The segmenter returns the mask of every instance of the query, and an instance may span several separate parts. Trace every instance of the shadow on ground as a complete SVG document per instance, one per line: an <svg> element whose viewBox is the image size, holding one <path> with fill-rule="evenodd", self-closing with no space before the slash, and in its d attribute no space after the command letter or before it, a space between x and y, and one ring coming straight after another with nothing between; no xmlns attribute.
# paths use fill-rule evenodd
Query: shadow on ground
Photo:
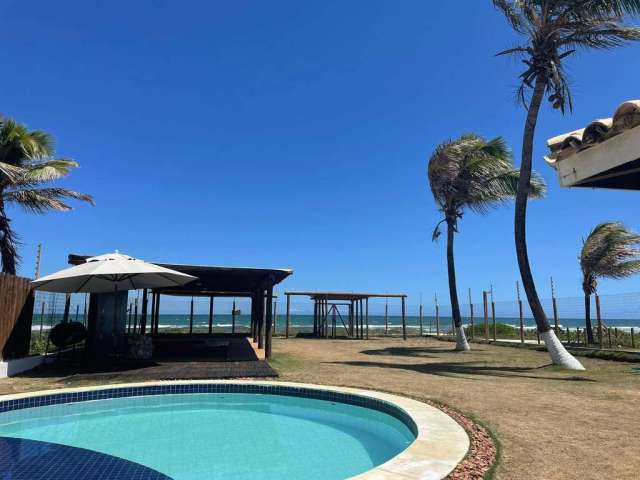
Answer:
<svg viewBox="0 0 640 480"><path fill-rule="evenodd" d="M543 376L535 374L538 370L549 367L547 366L532 368L521 367L493 366L482 365L475 362L437 363L403 364L397 363L358 361L346 361L342 362L325 362L331 364L352 366L357 367L369 367L404 370L424 374L449 377L454 377L458 376L470 378L477 376L512 377L530 378L534 379L566 381L581 382L595 382L595 380L578 376L563 377ZM529 376L525 373L531 373Z"/></svg>
<svg viewBox="0 0 640 480"><path fill-rule="evenodd" d="M407 357L430 358L439 358L431 354L441 355L449 353L457 355L467 353L465 352L457 351L453 349L453 343L441 348L419 347L390 347L379 349L364 350L359 352L366 355L381 356L396 356ZM473 355L486 355L486 351L475 349L473 351Z"/></svg>

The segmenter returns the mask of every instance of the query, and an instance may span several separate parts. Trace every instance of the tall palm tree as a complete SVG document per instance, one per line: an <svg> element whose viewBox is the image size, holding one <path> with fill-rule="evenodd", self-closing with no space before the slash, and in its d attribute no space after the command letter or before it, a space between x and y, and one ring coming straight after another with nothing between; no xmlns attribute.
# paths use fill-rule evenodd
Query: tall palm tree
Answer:
<svg viewBox="0 0 640 480"><path fill-rule="evenodd" d="M15 274L20 257L17 250L19 243L6 210L8 205L18 205L28 212L42 214L52 210L66 211L72 208L64 202L68 199L76 199L94 204L91 196L64 188L49 185L51 182L66 176L70 173L71 169L79 165L70 159L53 159L54 151L52 138L46 132L35 130L31 131L13 119L0 116L0 257L3 273Z"/></svg>
<svg viewBox="0 0 640 480"><path fill-rule="evenodd" d="M590 307L591 295L596 293L598 278L611 278L615 279L624 278L640 272L640 251L637 247L640 243L640 235L630 231L620 222L600 223L595 227L584 241L579 259L583 277L583 286L585 306L585 326L589 343L593 343L594 339L590 316Z"/></svg>
<svg viewBox="0 0 640 480"><path fill-rule="evenodd" d="M456 332L456 350L470 350L463 330L457 291L454 257L454 236L457 231L457 226L466 209L482 214L514 197L516 192L519 174L513 165L511 153L502 138L498 137L488 141L476 134L467 134L455 140L446 142L438 146L428 162L428 179L433 196L444 217L436 226L432 236L435 241L440 235L440 225L446 222L447 234L447 260L449 287L452 315ZM541 177L534 175L531 181L530 195L539 197L544 194L545 186Z"/></svg>
<svg viewBox="0 0 640 480"><path fill-rule="evenodd" d="M579 49L607 49L619 46L628 41L640 40L640 29L625 25L623 15L640 13L640 0L493 0L493 4L503 13L511 27L525 39L523 44L499 53L519 55L526 66L526 70L520 75L521 85L518 90L519 101L525 106L527 112L523 135L520 175L515 208L515 241L518 263L524 289L541 337L545 343L554 363L570 369L583 370L583 366L564 349L551 328L537 293L529 262L526 241L526 208L532 168L533 141L539 112L545 93L549 95L548 100L555 109L560 109L562 113L572 109L572 99L563 64L566 58Z"/></svg>

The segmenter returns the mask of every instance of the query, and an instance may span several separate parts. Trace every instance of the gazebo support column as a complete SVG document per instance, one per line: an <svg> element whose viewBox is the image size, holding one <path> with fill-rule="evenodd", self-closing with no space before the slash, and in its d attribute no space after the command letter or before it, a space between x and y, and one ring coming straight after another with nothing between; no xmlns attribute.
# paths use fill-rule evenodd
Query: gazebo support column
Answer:
<svg viewBox="0 0 640 480"><path fill-rule="evenodd" d="M264 348L264 328L265 306L265 293L263 289L260 289L258 296L258 301L259 311L257 328L258 346L259 350Z"/></svg>
<svg viewBox="0 0 640 480"><path fill-rule="evenodd" d="M155 311L156 309L155 318L155 327L154 331L155 335L158 335L159 329L160 300L161 296L158 292L156 295L156 302Z"/></svg>
<svg viewBox="0 0 640 480"><path fill-rule="evenodd" d="M209 310L209 318L208 333L211 335L213 332L213 325L214 305L214 297L210 295Z"/></svg>
<svg viewBox="0 0 640 480"><path fill-rule="evenodd" d="M368 341L369 337L369 300L370 299L366 298L365 303L365 312L366 332L366 338Z"/></svg>
<svg viewBox="0 0 640 480"><path fill-rule="evenodd" d="M146 331L147 316L148 304L148 290L144 289L143 291L141 311L140 324L140 334L144 335Z"/></svg>
<svg viewBox="0 0 640 480"><path fill-rule="evenodd" d="M190 315L189 334L191 335L193 334L193 330L194 312L194 300L192 296L190 303Z"/></svg>
<svg viewBox="0 0 640 480"><path fill-rule="evenodd" d="M286 323L285 338L288 339L289 337L290 317L290 295L286 294Z"/></svg>
<svg viewBox="0 0 640 480"><path fill-rule="evenodd" d="M405 296L401 297L401 305L402 323L403 339L405 340L407 339L406 328L406 307Z"/></svg>
<svg viewBox="0 0 640 480"><path fill-rule="evenodd" d="M265 314L266 312L265 329L265 358L268 359L271 357L272 351L272 338L273 316L273 285L270 283L267 289Z"/></svg>

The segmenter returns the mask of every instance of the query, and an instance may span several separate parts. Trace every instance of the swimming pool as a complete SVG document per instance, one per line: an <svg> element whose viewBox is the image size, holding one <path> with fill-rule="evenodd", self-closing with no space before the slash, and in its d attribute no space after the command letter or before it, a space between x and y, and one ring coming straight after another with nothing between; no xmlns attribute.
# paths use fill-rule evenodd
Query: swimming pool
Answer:
<svg viewBox="0 0 640 480"><path fill-rule="evenodd" d="M358 475L391 460L417 441L418 428L409 414L401 408L385 400L345 392L275 384L213 383L166 384L102 389L36 396L0 402L0 471L9 471L12 479L135 478L141 480L254 479L343 479Z"/></svg>

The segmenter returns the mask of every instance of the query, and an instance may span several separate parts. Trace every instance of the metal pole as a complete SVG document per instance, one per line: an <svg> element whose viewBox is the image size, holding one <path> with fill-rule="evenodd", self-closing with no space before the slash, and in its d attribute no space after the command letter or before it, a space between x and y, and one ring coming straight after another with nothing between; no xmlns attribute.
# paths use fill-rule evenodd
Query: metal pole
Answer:
<svg viewBox="0 0 640 480"><path fill-rule="evenodd" d="M483 298L484 320L484 337L486 342L488 342L489 338L488 314L488 296L486 291L483 291Z"/></svg>
<svg viewBox="0 0 640 480"><path fill-rule="evenodd" d="M406 320L405 297L403 296L402 295L401 300L402 324L403 338L405 341L407 337L406 330Z"/></svg>
<svg viewBox="0 0 640 480"><path fill-rule="evenodd" d="M290 318L290 295L286 293L286 327L285 338L289 338Z"/></svg>

